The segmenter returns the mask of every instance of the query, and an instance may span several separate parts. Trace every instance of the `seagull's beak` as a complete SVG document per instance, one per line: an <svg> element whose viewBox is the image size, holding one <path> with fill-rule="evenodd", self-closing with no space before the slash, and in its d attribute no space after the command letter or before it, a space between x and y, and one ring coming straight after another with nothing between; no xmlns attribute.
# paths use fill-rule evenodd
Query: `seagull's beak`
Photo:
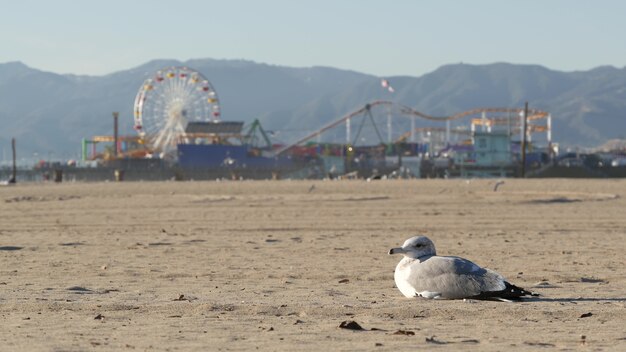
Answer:
<svg viewBox="0 0 626 352"><path fill-rule="evenodd" d="M396 248L394 248L390 249L388 253L389 255L398 254L398 253L402 254L406 253L406 250L400 247Z"/></svg>

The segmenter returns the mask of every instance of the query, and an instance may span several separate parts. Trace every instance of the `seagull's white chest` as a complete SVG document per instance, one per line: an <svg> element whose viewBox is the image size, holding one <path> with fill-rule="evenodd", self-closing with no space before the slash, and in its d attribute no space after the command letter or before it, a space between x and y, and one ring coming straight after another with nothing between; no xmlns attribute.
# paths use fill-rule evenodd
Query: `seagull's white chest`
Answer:
<svg viewBox="0 0 626 352"><path fill-rule="evenodd" d="M411 265L419 265L419 260L406 258L403 258L396 267L394 275L394 280L398 288L404 296L409 298L420 297L432 299L433 298L440 298L440 293L436 292L432 292L428 291L418 292L414 286L410 284L409 278L411 273Z"/></svg>
<svg viewBox="0 0 626 352"><path fill-rule="evenodd" d="M415 289L410 285L406 279L406 275L405 274L406 270L404 271L396 269L394 276L394 278L396 285L403 295L407 297L414 297L415 295Z"/></svg>

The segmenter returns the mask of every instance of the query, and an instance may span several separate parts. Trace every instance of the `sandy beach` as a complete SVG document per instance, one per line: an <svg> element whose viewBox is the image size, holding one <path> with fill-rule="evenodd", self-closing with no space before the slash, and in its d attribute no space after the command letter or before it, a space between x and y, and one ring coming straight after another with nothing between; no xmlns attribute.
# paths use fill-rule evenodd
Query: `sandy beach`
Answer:
<svg viewBox="0 0 626 352"><path fill-rule="evenodd" d="M453 180L335 181L153 182L26 184L0 188L0 351L75 351L94 350L201 351L252 350L277 351L428 350L533 351L546 346L549 350L626 351L626 180L508 179L494 191L496 180ZM400 258L386 253L417 233L429 236L437 246L438 254L462 256L502 274L511 282L542 295L538 298L516 303L481 301L441 301L404 298L394 285L393 271ZM356 321L364 330L360 331L338 328L343 321Z"/></svg>

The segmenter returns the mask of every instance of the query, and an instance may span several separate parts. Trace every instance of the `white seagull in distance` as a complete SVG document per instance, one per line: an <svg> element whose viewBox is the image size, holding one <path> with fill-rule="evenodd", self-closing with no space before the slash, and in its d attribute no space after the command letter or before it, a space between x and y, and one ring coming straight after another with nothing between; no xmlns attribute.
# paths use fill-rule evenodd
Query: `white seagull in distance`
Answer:
<svg viewBox="0 0 626 352"><path fill-rule="evenodd" d="M524 296L534 296L537 295L509 283L499 274L489 269L483 268L466 259L452 256L437 256L434 244L430 239L424 236L415 236L405 241L402 247L389 249L389 254L403 254L404 258L396 266L394 277L396 285L405 297L419 297L431 299L475 299L509 301L519 301Z"/></svg>

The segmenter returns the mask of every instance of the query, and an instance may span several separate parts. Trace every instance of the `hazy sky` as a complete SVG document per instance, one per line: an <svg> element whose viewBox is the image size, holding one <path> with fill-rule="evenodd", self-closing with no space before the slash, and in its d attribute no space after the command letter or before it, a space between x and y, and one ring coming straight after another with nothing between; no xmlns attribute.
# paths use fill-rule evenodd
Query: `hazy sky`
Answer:
<svg viewBox="0 0 626 352"><path fill-rule="evenodd" d="M460 0L456 1L382 0L125 0L0 0L0 62L21 61L34 68L60 73L101 75L138 66L152 59L174 59L185 60L193 58L244 59L271 64L301 67L320 65L354 70L381 76L406 75L419 76L445 64L462 62L476 64L502 62L537 64L563 71L585 70L602 65L626 66L626 1L523 0Z"/></svg>

